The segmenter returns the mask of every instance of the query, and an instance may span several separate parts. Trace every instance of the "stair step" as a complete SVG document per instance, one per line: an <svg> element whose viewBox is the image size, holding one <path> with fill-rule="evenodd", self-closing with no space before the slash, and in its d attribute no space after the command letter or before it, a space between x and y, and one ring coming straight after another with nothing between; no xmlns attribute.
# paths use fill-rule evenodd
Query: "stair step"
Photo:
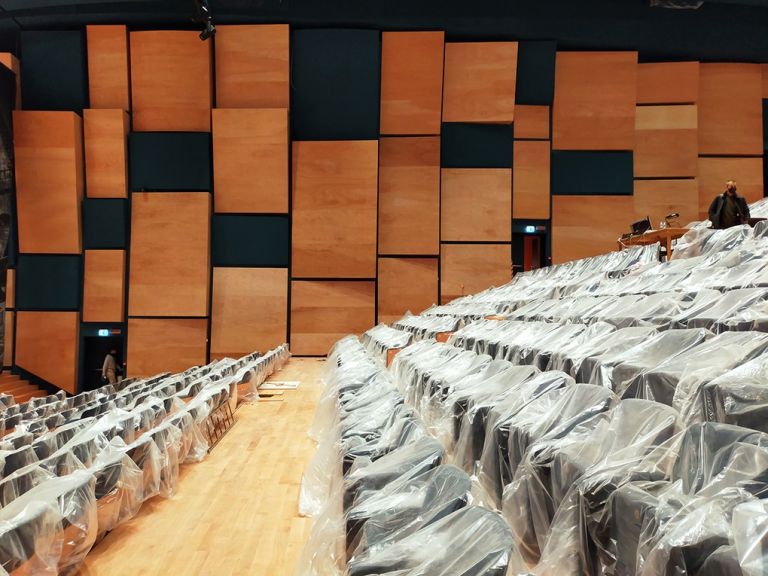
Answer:
<svg viewBox="0 0 768 576"><path fill-rule="evenodd" d="M0 383L4 383L4 382L20 380L22 376L11 374L0 374Z"/></svg>
<svg viewBox="0 0 768 576"><path fill-rule="evenodd" d="M26 382L23 382L16 385L4 387L0 387L0 393L12 394L13 395L29 391L35 391L40 389L35 386L33 386Z"/></svg>
<svg viewBox="0 0 768 576"><path fill-rule="evenodd" d="M36 397L43 397L48 394L44 391L39 389L35 391L27 392L17 395L15 393L14 397L15 401L19 404L27 401L31 398Z"/></svg>

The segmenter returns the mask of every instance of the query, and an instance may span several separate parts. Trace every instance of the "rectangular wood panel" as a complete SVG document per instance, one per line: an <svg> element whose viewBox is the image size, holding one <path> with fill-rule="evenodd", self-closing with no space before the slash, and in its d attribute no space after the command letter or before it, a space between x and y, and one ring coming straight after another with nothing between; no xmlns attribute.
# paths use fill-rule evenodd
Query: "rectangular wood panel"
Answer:
<svg viewBox="0 0 768 576"><path fill-rule="evenodd" d="M207 316L209 295L210 229L211 204L210 195L204 192L176 192L172 193L134 193L132 198L129 308L129 316Z"/></svg>
<svg viewBox="0 0 768 576"><path fill-rule="evenodd" d="M666 63L648 63L638 64L637 75L637 104L692 104L698 102L699 92L699 62L668 62Z"/></svg>
<svg viewBox="0 0 768 576"><path fill-rule="evenodd" d="M164 319L129 318L128 323L127 362L126 371L128 377L149 376L163 372L181 372L193 366L205 364L207 361L206 354L208 319L192 319L184 318Z"/></svg>
<svg viewBox="0 0 768 576"><path fill-rule="evenodd" d="M441 267L441 303L445 303L459 297L479 292L492 286L501 286L511 280L511 249L509 244L444 244L442 248Z"/></svg>
<svg viewBox="0 0 768 576"><path fill-rule="evenodd" d="M512 216L516 219L550 219L550 172L551 154L549 141L521 141L515 143L514 151L513 176L513 205Z"/></svg>
<svg viewBox="0 0 768 576"><path fill-rule="evenodd" d="M16 314L15 365L72 394L77 393L77 370L79 339L79 312L39 312L23 311Z"/></svg>
<svg viewBox="0 0 768 576"><path fill-rule="evenodd" d="M211 358L232 357L236 358L256 351L265 352L287 341L288 289L288 270L273 268L214 268L213 277L213 297L211 323Z"/></svg>
<svg viewBox="0 0 768 576"><path fill-rule="evenodd" d="M439 262L438 258L379 258L378 267L378 322L390 323L402 317L405 312L419 313L438 302L438 268Z"/></svg>
<svg viewBox="0 0 768 576"><path fill-rule="evenodd" d="M443 76L444 33L440 32L382 32L381 94L381 105L380 128L381 134L440 134Z"/></svg>
<svg viewBox="0 0 768 576"><path fill-rule="evenodd" d="M762 93L763 99L768 99L768 64L762 64Z"/></svg>
<svg viewBox="0 0 768 576"><path fill-rule="evenodd" d="M702 64L700 68L700 94L698 110L699 139L698 145L700 155L763 155L762 108L762 70L760 64Z"/></svg>
<svg viewBox="0 0 768 576"><path fill-rule="evenodd" d="M14 109L18 110L22 108L21 101L21 69L19 60L10 52L0 52L0 63L13 72L16 77L16 85L15 104Z"/></svg>
<svg viewBox="0 0 768 576"><path fill-rule="evenodd" d="M515 100L518 42L473 42L471 43L446 43L443 106L443 122L513 122L515 113Z"/></svg>
<svg viewBox="0 0 768 576"><path fill-rule="evenodd" d="M325 355L336 341L349 334L360 334L374 325L375 319L375 283L366 281L293 281L291 287L291 350L294 355Z"/></svg>
<svg viewBox="0 0 768 576"><path fill-rule="evenodd" d="M443 169L441 173L441 240L446 241L511 241L512 197L512 169Z"/></svg>
<svg viewBox="0 0 768 576"><path fill-rule="evenodd" d="M27 253L79 253L81 249L81 223L80 206L83 190L82 122L79 116L71 112L13 111L15 164L19 251Z"/></svg>
<svg viewBox="0 0 768 576"><path fill-rule="evenodd" d="M216 83L217 108L288 108L290 79L289 60L290 53L288 24L277 25L217 25L216 40Z"/></svg>
<svg viewBox="0 0 768 576"><path fill-rule="evenodd" d="M381 138L380 143L379 166L379 198L378 217L380 254L398 254L439 255L440 152L440 139L436 137L419 138Z"/></svg>
<svg viewBox="0 0 768 576"><path fill-rule="evenodd" d="M130 110L128 38L126 25L87 25L86 28L87 36L89 96L90 107L101 109L115 109Z"/></svg>
<svg viewBox="0 0 768 576"><path fill-rule="evenodd" d="M554 196L552 204L552 260L555 264L605 253L617 249L617 239L623 233L629 230L630 223L634 221L635 210L632 196L602 196Z"/></svg>
<svg viewBox="0 0 768 576"><path fill-rule="evenodd" d="M724 192L726 182L732 179L736 181L738 193L751 203L763 198L764 192L763 158L724 158L702 157L699 161L698 171L699 175L699 218L704 219L708 218L708 208L716 196Z"/></svg>
<svg viewBox="0 0 768 576"><path fill-rule="evenodd" d="M517 105L516 109L514 127L514 135L515 139L550 139L550 106Z"/></svg>
<svg viewBox="0 0 768 576"><path fill-rule="evenodd" d="M636 87L637 77L637 52L607 52L558 52L556 62L556 78L553 111L553 149L562 150L632 150L634 145Z"/></svg>
<svg viewBox="0 0 768 576"><path fill-rule="evenodd" d="M11 309L15 308L15 287L16 283L15 279L16 273L15 269L8 269L6 279L5 306L6 309Z"/></svg>
<svg viewBox="0 0 768 576"><path fill-rule="evenodd" d="M659 224L669 213L680 213L678 222L682 226L699 219L698 183L696 179L677 179L673 180L635 180L634 205L636 221L649 216L655 229Z"/></svg>
<svg viewBox="0 0 768 576"><path fill-rule="evenodd" d="M636 111L636 140L634 158L634 177L695 177L697 173L698 155L697 105L675 105L673 106L639 106Z"/></svg>
<svg viewBox="0 0 768 576"><path fill-rule="evenodd" d="M11 367L14 363L14 336L15 312L9 311L6 310L4 314L4 336L3 359L3 367Z"/></svg>
<svg viewBox="0 0 768 576"><path fill-rule="evenodd" d="M378 141L293 142L293 189L292 276L308 278L375 278L376 260Z"/></svg>
<svg viewBox="0 0 768 576"><path fill-rule="evenodd" d="M91 198L126 198L128 186L127 167L127 134L129 130L129 117L125 111L112 109L84 109L84 141L86 172L86 195Z"/></svg>
<svg viewBox="0 0 768 576"><path fill-rule="evenodd" d="M289 147L287 109L214 109L213 114L213 151L215 196L214 194L215 212L259 213L288 213Z"/></svg>
<svg viewBox="0 0 768 576"><path fill-rule="evenodd" d="M211 42L202 42L196 31L143 31L130 33L131 81L134 131L210 131L210 122L212 98L211 57Z"/></svg>
<svg viewBox="0 0 768 576"><path fill-rule="evenodd" d="M124 318L125 268L125 250L85 250L83 301L83 322L122 322Z"/></svg>

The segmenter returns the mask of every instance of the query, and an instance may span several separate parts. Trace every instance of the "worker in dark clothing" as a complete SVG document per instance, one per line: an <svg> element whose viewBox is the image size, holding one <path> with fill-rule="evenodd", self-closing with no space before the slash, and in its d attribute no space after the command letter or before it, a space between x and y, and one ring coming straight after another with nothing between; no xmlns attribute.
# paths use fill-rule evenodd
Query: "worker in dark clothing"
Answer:
<svg viewBox="0 0 768 576"><path fill-rule="evenodd" d="M714 199L709 208L709 219L714 229L724 229L747 223L750 217L749 208L746 201L743 197L737 195L737 189L735 180L729 180L726 184L726 190Z"/></svg>

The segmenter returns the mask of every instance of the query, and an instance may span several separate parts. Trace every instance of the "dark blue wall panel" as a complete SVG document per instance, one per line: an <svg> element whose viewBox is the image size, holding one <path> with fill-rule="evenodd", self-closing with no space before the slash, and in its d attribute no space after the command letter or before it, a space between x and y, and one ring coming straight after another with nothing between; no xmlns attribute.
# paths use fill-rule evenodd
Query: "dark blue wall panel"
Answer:
<svg viewBox="0 0 768 576"><path fill-rule="evenodd" d="M210 133L192 132L134 132L129 135L130 186L132 191L211 191L212 158L211 139Z"/></svg>
<svg viewBox="0 0 768 576"><path fill-rule="evenodd" d="M290 221L288 216L245 215L237 214L217 214L213 216L212 239L212 266L231 267L289 267L291 248Z"/></svg>
<svg viewBox="0 0 768 576"><path fill-rule="evenodd" d="M557 46L555 42L539 41L525 41L519 43L518 52L518 62L516 92L516 103L528 105L549 105L553 102L555 81L555 63Z"/></svg>
<svg viewBox="0 0 768 576"><path fill-rule="evenodd" d="M441 166L453 168L512 168L513 156L513 129L512 125L485 124L444 123L441 130Z"/></svg>
<svg viewBox="0 0 768 576"><path fill-rule="evenodd" d="M21 310L76 310L80 309L81 277L81 257L77 255L37 255L23 254L19 256L16 277L16 309Z"/></svg>
<svg viewBox="0 0 768 576"><path fill-rule="evenodd" d="M128 227L128 201L123 199L99 199L84 199L83 204L83 244L85 249L122 249L127 247Z"/></svg>
<svg viewBox="0 0 768 576"><path fill-rule="evenodd" d="M633 159L632 152L555 151L554 151L553 150L551 166L551 191L553 195L633 195Z"/></svg>

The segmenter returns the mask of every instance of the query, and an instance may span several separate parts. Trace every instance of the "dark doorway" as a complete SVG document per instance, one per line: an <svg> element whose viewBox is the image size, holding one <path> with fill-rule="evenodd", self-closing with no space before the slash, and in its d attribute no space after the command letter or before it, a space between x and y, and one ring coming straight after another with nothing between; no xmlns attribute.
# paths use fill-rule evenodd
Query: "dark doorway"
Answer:
<svg viewBox="0 0 768 576"><path fill-rule="evenodd" d="M112 336L104 337L88 336L84 338L84 352L83 356L84 362L83 385L83 390L93 390L103 385L101 379L101 371L105 357L109 351L113 348L117 350L117 362L118 366L122 366L123 360L122 356L123 344L123 336Z"/></svg>
<svg viewBox="0 0 768 576"><path fill-rule="evenodd" d="M512 253L514 273L526 272L550 265L550 241L547 221L513 221Z"/></svg>

